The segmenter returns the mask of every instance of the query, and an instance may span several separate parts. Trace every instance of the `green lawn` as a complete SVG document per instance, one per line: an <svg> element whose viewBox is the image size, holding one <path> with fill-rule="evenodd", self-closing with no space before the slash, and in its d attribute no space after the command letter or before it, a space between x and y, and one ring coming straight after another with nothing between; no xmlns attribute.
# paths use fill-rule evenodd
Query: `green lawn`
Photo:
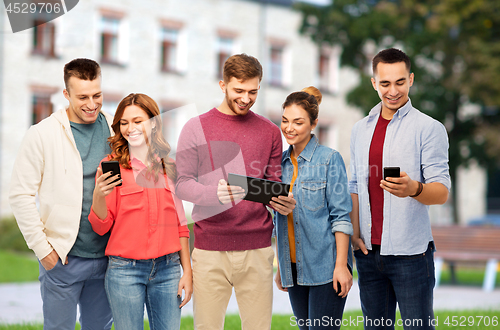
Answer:
<svg viewBox="0 0 500 330"><path fill-rule="evenodd" d="M36 258L25 253L11 252L0 250L0 265L3 265L0 268L0 283L17 282L23 282L38 281L38 262Z"/></svg>
<svg viewBox="0 0 500 330"><path fill-rule="evenodd" d="M470 267L458 264L456 271L456 285L460 285L477 286L481 287L483 283L484 277L484 273L486 265L479 267ZM441 284L451 284L451 272L448 265L444 265L441 277ZM500 287L500 268L497 273L496 279L495 283L497 288Z"/></svg>
<svg viewBox="0 0 500 330"><path fill-rule="evenodd" d="M499 325L500 311L436 311L438 325L437 329L498 329ZM38 276L38 263L34 257L23 253L0 250L0 282L15 282L36 281ZM480 286L484 275L484 269L468 269L458 268L457 273L458 282L462 285L471 285ZM362 316L361 311L357 311L353 312L349 311L344 314L344 325L341 329L363 329L362 324L357 320ZM295 323L291 315L273 315L272 330L298 328L291 325ZM240 319L238 315L231 315L226 317L225 329L230 330L234 330L241 329L240 324ZM0 330L9 329L16 330L21 329L34 330L43 329L41 324L24 325L0 325ZM193 329L193 320L189 317L184 317L182 321L181 329L186 330ZM442 283L445 284L449 281L449 270L445 269L443 272ZM497 287L499 284L499 276L497 276ZM146 322L145 329L149 329ZM396 329L402 329L402 327L396 327Z"/></svg>
<svg viewBox="0 0 500 330"><path fill-rule="evenodd" d="M37 281L38 275L38 263L32 252L27 248L14 220L10 219L6 221L0 221L0 266L0 283ZM473 311L436 311L437 329L499 329L500 311L486 311L477 310ZM459 285L482 286L485 268L468 268L458 265L457 270L457 280ZM361 311L351 311L344 314L344 325L341 329L363 329L361 322L356 321L362 316ZM294 322L291 315L273 315L272 330L299 328L291 326ZM18 330L22 329L33 330L43 330L42 324L0 325L0 330ZM241 329L239 315L230 315L226 317L225 330L236 330ZM191 317L184 317L180 328L184 330L193 329L193 321ZM445 267L442 273L441 284L450 284L450 270ZM500 287L500 273L496 279L496 286ZM396 330L404 328L396 326ZM145 329L149 329L146 322ZM78 325L75 329L80 329Z"/></svg>
<svg viewBox="0 0 500 330"><path fill-rule="evenodd" d="M4 282L15 282L36 281L38 277L38 263L34 257L33 253L27 246L14 218L10 218L0 219L0 263L2 266L0 269L0 283ZM457 284L461 285L482 286L484 275L485 265L478 268L470 268L459 264L456 272ZM441 284L451 284L451 278L449 269L445 263L442 273ZM496 286L500 288L500 273L496 278ZM192 230L193 224L189 218L189 228ZM357 279L357 273L355 269L353 278Z"/></svg>
<svg viewBox="0 0 500 330"><path fill-rule="evenodd" d="M2 266L0 269L0 283L13 282L18 282L37 281L38 275L38 263L32 252L12 252L0 249L0 263ZM458 265L456 273L457 281L459 285L465 285L481 287L483 281L485 268L468 268L468 267ZM445 266L442 272L441 285L451 284L450 272L449 269ZM500 274L498 274L496 278L496 287L500 287ZM357 274L355 270L354 275L355 280L357 278Z"/></svg>
<svg viewBox="0 0 500 330"><path fill-rule="evenodd" d="M437 329L446 329L455 330L462 329L491 330L499 328L500 316L500 311L470 310L472 311L437 311L435 323ZM361 311L350 311L344 313L342 329L363 330ZM298 328L292 325L296 324L292 315L273 315L272 326L272 330L280 330ZM31 324L29 325L0 325L0 330L43 330L42 324ZM224 330L241 330L239 315L230 315L226 317ZM193 330L193 321L191 317L183 317L181 324L181 330ZM396 325L395 329L403 329L403 327ZM145 322L145 329L149 329L147 322ZM78 325L75 329L81 329ZM396 322L400 319L398 315Z"/></svg>

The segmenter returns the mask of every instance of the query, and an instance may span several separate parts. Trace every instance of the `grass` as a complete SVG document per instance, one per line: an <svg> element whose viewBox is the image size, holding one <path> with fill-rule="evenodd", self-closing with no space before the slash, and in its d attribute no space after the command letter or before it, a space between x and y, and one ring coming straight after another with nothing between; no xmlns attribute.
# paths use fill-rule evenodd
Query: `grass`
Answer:
<svg viewBox="0 0 500 330"><path fill-rule="evenodd" d="M0 283L38 281L38 262L32 251L27 246L14 218L10 217L8 218L0 219L0 266Z"/></svg>
<svg viewBox="0 0 500 330"><path fill-rule="evenodd" d="M451 276L451 272L447 264L444 267L441 276L441 280L440 284L452 284L459 285L478 286L482 286L484 278L484 274L486 265L478 267L474 267L462 265L459 264L456 268L456 283L452 283ZM498 269L495 283L496 287L500 287L500 269Z"/></svg>
<svg viewBox="0 0 500 330"><path fill-rule="evenodd" d="M473 310L467 311L437 311L436 314L435 324L437 329L445 329L453 330L464 329L487 330L498 329L500 322L500 311ZM361 311L349 311L344 313L342 329L362 330L362 315ZM274 330L280 330L298 328L292 325L296 323L292 315L273 315L271 328ZM0 325L0 330L43 330L42 324L22 324L20 325ZM240 318L238 315L226 315L224 330L241 330ZM193 317L183 317L181 321L181 330L193 330ZM148 323L145 321L145 329L149 329ZM395 329L403 329L403 327L396 325ZM79 324L74 329L80 329ZM400 320L399 314L396 321Z"/></svg>
<svg viewBox="0 0 500 330"><path fill-rule="evenodd" d="M11 252L0 250L0 265L3 265L0 268L0 283L23 282L30 282L38 280L39 267L38 261L33 257L29 257L24 254L20 254L16 252Z"/></svg>
<svg viewBox="0 0 500 330"><path fill-rule="evenodd" d="M5 219L0 220L0 266L0 283L36 281L38 277L38 263L34 257L33 253L27 246L14 218L10 217ZM473 268L459 264L456 271L457 285L482 286L484 277L485 266ZM441 277L441 285L451 284L451 272L445 263ZM496 287L500 287L500 273L496 278ZM357 273L355 268L353 276L357 280ZM193 223L189 223L188 227L192 230Z"/></svg>
<svg viewBox="0 0 500 330"><path fill-rule="evenodd" d="M37 281L38 275L38 263L32 253L18 252L13 252L0 249L0 272L0 283ZM484 268L477 268L457 267L456 275L458 284L472 286L481 287L484 277ZM451 284L451 274L448 268L444 268L441 277L441 285ZM496 281L496 287L500 287L500 274L497 274ZM357 273L354 271L354 278L357 279ZM0 242L2 239L1 234L0 236Z"/></svg>
<svg viewBox="0 0 500 330"><path fill-rule="evenodd" d="M0 268L0 283L4 282L15 282L36 281L38 277L38 264L35 259L26 256L33 256L33 252L28 248L14 218L9 216L9 218L0 219L0 264L4 266ZM474 268L458 264L456 272L457 284L461 285L482 286L484 275L485 266ZM441 284L451 284L451 272L445 263L441 277ZM497 274L496 281L496 287L500 287L500 274ZM188 226L192 232L193 222L188 218ZM357 273L355 268L353 276L357 280Z"/></svg>
<svg viewBox="0 0 500 330"><path fill-rule="evenodd" d="M0 220L0 268L0 282L16 282L37 281L38 275L38 263L32 252L28 249L14 219ZM437 329L477 329L481 330L498 329L499 322L495 325L492 321L500 322L500 311L471 310L469 311L436 311ZM466 268L459 265L456 272L458 284L463 285L481 286L484 276L484 268ZM272 330L299 328L291 326L292 320L290 315L273 315L272 324ZM363 329L361 322L354 326L350 320L356 320L362 316L361 311L349 311L344 314L344 319L347 324L341 329ZM0 330L42 330L43 326L39 324L0 325ZM227 315L224 330L241 330L239 315ZM193 330L193 317L183 317L181 323L181 330ZM450 276L449 268L444 268L442 273L441 284L450 284ZM500 287L500 275L497 275L496 286ZM145 322L145 329L149 329L147 322ZM480 324L480 316L485 317ZM489 326L484 325L488 319ZM396 330L404 328L396 326ZM80 329L79 325L74 329Z"/></svg>

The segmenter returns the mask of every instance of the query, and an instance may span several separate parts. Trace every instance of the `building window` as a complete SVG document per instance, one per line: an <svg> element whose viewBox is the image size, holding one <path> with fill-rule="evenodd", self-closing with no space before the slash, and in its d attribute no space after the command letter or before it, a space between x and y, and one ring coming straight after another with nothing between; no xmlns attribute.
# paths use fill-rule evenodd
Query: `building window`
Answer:
<svg viewBox="0 0 500 330"><path fill-rule="evenodd" d="M318 84L320 89L325 92L332 93L337 93L339 86L338 82L339 58L340 50L336 47L321 47L319 54L317 70Z"/></svg>
<svg viewBox="0 0 500 330"><path fill-rule="evenodd" d="M55 24L51 22L44 23L41 21L35 20L34 22L35 26L33 30L33 54L42 55L49 57L55 57Z"/></svg>
<svg viewBox="0 0 500 330"><path fill-rule="evenodd" d="M178 46L179 38L179 30L174 28L162 27L161 39L162 43L161 50L161 65L162 71L173 72L178 72L178 56L179 44Z"/></svg>
<svg viewBox="0 0 500 330"><path fill-rule="evenodd" d="M175 154L181 129L185 124L191 117L190 106L186 107L183 102L175 100L161 100L160 103L163 135L171 147L171 156Z"/></svg>
<svg viewBox="0 0 500 330"><path fill-rule="evenodd" d="M320 144L327 145L328 145L328 128L324 126L319 126L318 124L317 130L316 128L318 141Z"/></svg>
<svg viewBox="0 0 500 330"><path fill-rule="evenodd" d="M42 92L34 92L32 99L32 123L33 125L38 123L42 120L48 117L52 114L53 110L53 105L51 102L51 94Z"/></svg>
<svg viewBox="0 0 500 330"><path fill-rule="evenodd" d="M217 77L219 80L223 79L223 70L225 62L234 52L234 38L228 37L219 36L217 43Z"/></svg>
<svg viewBox="0 0 500 330"><path fill-rule="evenodd" d="M320 54L318 70L319 81L319 85L320 89L325 90L329 90L330 78L330 56L324 53Z"/></svg>
<svg viewBox="0 0 500 330"><path fill-rule="evenodd" d="M270 59L269 63L270 67L269 81L270 85L275 86L279 86L279 87L283 86L283 77L284 55L284 46L273 45L270 49Z"/></svg>
<svg viewBox="0 0 500 330"><path fill-rule="evenodd" d="M120 19L113 17L107 16L103 16L101 20L101 36L100 40L101 46L101 61L104 63L118 64L119 54L119 37Z"/></svg>

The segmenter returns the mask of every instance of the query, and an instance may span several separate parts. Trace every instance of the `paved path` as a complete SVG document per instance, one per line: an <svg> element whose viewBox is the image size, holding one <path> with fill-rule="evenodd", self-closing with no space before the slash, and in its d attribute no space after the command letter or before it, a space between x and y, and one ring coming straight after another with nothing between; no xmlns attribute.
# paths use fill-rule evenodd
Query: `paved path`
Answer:
<svg viewBox="0 0 500 330"><path fill-rule="evenodd" d="M39 282L23 284L6 284L0 285L0 324L10 323L15 324L33 322L42 322L42 304L40 296ZM452 286L441 286L435 290L435 295L434 306L436 310L492 309L498 310L500 316L500 289L497 289L492 292L484 292L480 287ZM292 312L287 293L277 290L275 286L274 294L273 311L276 314L291 314ZM359 290L356 282L348 297L346 305L346 310L360 310L359 295ZM230 314L237 314L238 310L234 293L230 300L227 313ZM182 315L192 315L193 311L192 306L192 301L183 308Z"/></svg>

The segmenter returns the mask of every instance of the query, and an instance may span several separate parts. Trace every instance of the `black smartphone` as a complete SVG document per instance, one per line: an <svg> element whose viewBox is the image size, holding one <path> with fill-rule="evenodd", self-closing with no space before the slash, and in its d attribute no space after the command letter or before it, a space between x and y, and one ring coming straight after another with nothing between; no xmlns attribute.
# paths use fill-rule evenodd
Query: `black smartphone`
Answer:
<svg viewBox="0 0 500 330"><path fill-rule="evenodd" d="M384 167L383 170L383 180L386 180L387 177L393 177L391 178L400 177L400 167Z"/></svg>
<svg viewBox="0 0 500 330"><path fill-rule="evenodd" d="M115 174L120 174L120 177L112 182L113 183L121 179L121 175L119 163L118 161L103 161L101 162L101 166L103 173L112 172L112 176L117 175ZM120 183L116 186L120 186L123 184L121 183Z"/></svg>

